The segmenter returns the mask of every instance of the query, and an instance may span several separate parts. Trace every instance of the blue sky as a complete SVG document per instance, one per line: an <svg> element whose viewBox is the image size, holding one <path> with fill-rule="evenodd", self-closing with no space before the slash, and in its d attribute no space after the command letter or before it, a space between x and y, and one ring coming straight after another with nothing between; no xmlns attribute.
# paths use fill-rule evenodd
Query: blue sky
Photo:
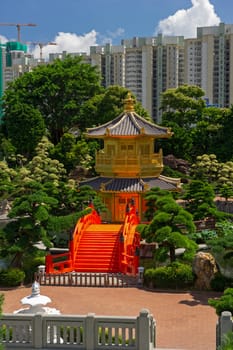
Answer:
<svg viewBox="0 0 233 350"><path fill-rule="evenodd" d="M217 25L220 21L229 24L233 24L233 0L10 0L6 1L2 0L0 4L0 23L35 23L37 27L21 27L21 42L57 42L54 46L44 46L43 51L60 52L64 50L69 52L88 51L89 46L109 42L115 45L120 44L122 38L131 38L135 36L152 36L160 32L166 35L183 35L188 38L196 35L196 26L202 26ZM0 42L16 40L17 36L16 26L4 26L0 25ZM37 46L34 54L38 54L39 50Z"/></svg>

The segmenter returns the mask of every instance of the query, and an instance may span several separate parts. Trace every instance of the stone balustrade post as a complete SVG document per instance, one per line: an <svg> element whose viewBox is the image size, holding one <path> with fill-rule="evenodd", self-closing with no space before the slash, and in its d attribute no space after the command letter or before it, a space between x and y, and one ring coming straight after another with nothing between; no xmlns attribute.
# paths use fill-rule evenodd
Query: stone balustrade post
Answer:
<svg viewBox="0 0 233 350"><path fill-rule="evenodd" d="M218 348L218 346L222 345L224 339L224 335L225 335L230 332L232 332L233 328L232 316L231 312L227 311L223 311L221 314L221 315L218 320L216 336L216 348Z"/></svg>
<svg viewBox="0 0 233 350"><path fill-rule="evenodd" d="M85 322L85 332L84 337L86 346L86 350L94 350L95 348L95 341L96 337L95 330L95 314L93 313L88 313Z"/></svg>
<svg viewBox="0 0 233 350"><path fill-rule="evenodd" d="M137 319L137 344L136 348L139 350L152 350L154 347L154 341L152 337L155 332L151 328L151 316L148 310L146 309L142 309ZM152 326L153 327L154 326L154 322Z"/></svg>
<svg viewBox="0 0 233 350"><path fill-rule="evenodd" d="M33 345L35 349L42 349L43 345L43 332L42 319L42 315L41 313L37 313L33 318Z"/></svg>

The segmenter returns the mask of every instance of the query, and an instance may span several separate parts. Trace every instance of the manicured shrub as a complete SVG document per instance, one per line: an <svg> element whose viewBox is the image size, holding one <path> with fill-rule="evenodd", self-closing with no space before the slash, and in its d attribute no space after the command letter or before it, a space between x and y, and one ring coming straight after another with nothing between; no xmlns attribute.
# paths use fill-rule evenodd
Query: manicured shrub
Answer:
<svg viewBox="0 0 233 350"><path fill-rule="evenodd" d="M159 267L155 269L149 269L145 271L144 278L145 284L148 285L159 288L165 288L180 289L189 287L193 285L194 279L195 277L192 271L192 266L178 262L174 262L167 266Z"/></svg>
<svg viewBox="0 0 233 350"><path fill-rule="evenodd" d="M155 269L156 268L149 268L145 270L144 275L144 284L149 287L155 287L154 275Z"/></svg>
<svg viewBox="0 0 233 350"><path fill-rule="evenodd" d="M203 229L205 230L203 230L199 232L195 232L189 235L189 238L193 240L198 244L204 244L208 242L209 240L214 239L217 237L217 234L215 230Z"/></svg>
<svg viewBox="0 0 233 350"><path fill-rule="evenodd" d="M23 269L25 273L25 283L32 283L34 280L34 276L35 274L38 270L38 266L43 265L45 265L45 257L43 256L35 256L37 257L33 257L30 259L28 258L24 260Z"/></svg>
<svg viewBox="0 0 233 350"><path fill-rule="evenodd" d="M137 224L137 229L135 230L139 233L140 233L141 238L144 239L146 236L146 232L148 228L148 225L146 224L139 224L138 226Z"/></svg>
<svg viewBox="0 0 233 350"><path fill-rule="evenodd" d="M221 297L216 299L211 298L208 300L208 304L213 307L214 307L218 316L220 316L223 311L230 311L233 315L233 288L227 288Z"/></svg>
<svg viewBox="0 0 233 350"><path fill-rule="evenodd" d="M1 286L10 287L14 287L18 286L24 281L25 275L24 271L21 270L17 268L9 268L9 269L1 271L0 274L0 284Z"/></svg>

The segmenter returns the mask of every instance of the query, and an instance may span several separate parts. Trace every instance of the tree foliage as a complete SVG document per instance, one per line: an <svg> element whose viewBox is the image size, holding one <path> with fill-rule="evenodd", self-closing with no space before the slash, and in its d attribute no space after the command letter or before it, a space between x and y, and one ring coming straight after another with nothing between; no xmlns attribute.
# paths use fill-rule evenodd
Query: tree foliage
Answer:
<svg viewBox="0 0 233 350"><path fill-rule="evenodd" d="M49 151L52 157L60 161L64 166L68 173L72 170L77 166L81 166L87 170L91 168L94 164L94 159L95 153L93 152L92 145L96 150L100 146L94 141L89 142L82 136L76 138L73 134L69 133L64 133L60 141L54 148Z"/></svg>
<svg viewBox="0 0 233 350"><path fill-rule="evenodd" d="M167 143L163 143L164 154L173 154L177 157L186 159L192 161L198 156L204 153L216 154L219 159L223 161L228 161L232 160L232 138L229 131L232 129L233 117L233 109L211 107L207 107L204 100L204 91L198 87L185 85L173 89L169 89L162 94L161 111L162 109L162 124L168 127L171 127L174 134L173 138Z"/></svg>
<svg viewBox="0 0 233 350"><path fill-rule="evenodd" d="M209 183L198 180L192 180L189 184L185 186L185 191L183 197L186 201L185 207L193 216L194 220L200 220L204 219L208 217L213 217L219 219L224 216L218 211L214 202L215 194L213 188Z"/></svg>
<svg viewBox="0 0 233 350"><path fill-rule="evenodd" d="M185 85L177 88L169 89L165 91L162 95L161 108L163 112L163 122L168 122L173 121L179 126L188 130L190 129L190 125L196 123L199 119L199 117L205 105L203 98L204 92L200 87L194 86Z"/></svg>
<svg viewBox="0 0 233 350"><path fill-rule="evenodd" d="M230 311L233 315L233 288L227 288L224 292L222 296L219 298L211 298L208 300L208 304L216 309L216 313L219 317L223 311Z"/></svg>
<svg viewBox="0 0 233 350"><path fill-rule="evenodd" d="M82 128L82 120L80 120L80 112L83 104L89 99L101 91L100 76L96 68L88 64L82 62L80 57L68 57L63 60L56 60L52 63L47 65L39 65L31 72L23 74L22 76L12 82L6 90L4 96L4 121L7 133L11 124L11 120L19 113L14 109L18 106L23 106L27 105L31 110L37 110L43 116L45 125L51 136L51 141L55 144L59 141L64 132L74 125Z"/></svg>
<svg viewBox="0 0 233 350"><path fill-rule="evenodd" d="M7 135L12 144L15 148L17 152L27 157L32 154L34 150L41 138L45 132L45 125L44 120L39 110L30 105L31 104L21 103L16 100L14 104L11 107L11 111L5 119L5 126L7 130Z"/></svg>
<svg viewBox="0 0 233 350"><path fill-rule="evenodd" d="M124 108L124 100L126 97L129 90L125 88L115 85L117 86L110 86L104 90L103 90L101 94L93 96L92 98L85 102L82 108L81 114L82 122L82 131L89 127L103 124L115 118L123 112ZM134 96L135 104L135 111L145 118L151 121L151 119L147 111L142 107L141 103L137 102Z"/></svg>
<svg viewBox="0 0 233 350"><path fill-rule="evenodd" d="M38 249L35 244L42 242L46 248L52 247L54 241L56 241L56 237L63 233L66 235L66 241L69 240L71 231L80 217L88 212L88 205L92 200L97 210L102 211L104 207L97 194L91 187L87 186L80 187L78 192L74 181L71 180L65 183L61 181L55 183L51 180L44 183L33 181L27 181L14 200L10 211L8 215L12 219L0 232L0 255L4 257L12 257L12 266L17 267L21 267L24 261L25 257L35 255Z"/></svg>
<svg viewBox="0 0 233 350"><path fill-rule="evenodd" d="M0 234L1 246L1 256L9 256L13 257L12 266L17 267L21 267L24 255L32 254L36 251L35 245L36 243L43 242L46 247L50 247L51 243L46 233L45 224L49 217L49 208L57 205L56 199L50 197L43 191L39 189L31 194L23 195L14 200L9 216L10 218L14 218L15 220L9 222L2 230Z"/></svg>
<svg viewBox="0 0 233 350"><path fill-rule="evenodd" d="M152 220L148 226L146 233L146 240L149 242L157 242L159 247L157 254L161 259L166 258L169 252L171 262L175 261L176 257L175 252L176 248L185 248L184 259L189 260L195 252L196 248L196 244L186 236L195 231L195 226L192 219L192 215L182 208L173 198L169 192L165 194L158 189L155 188L148 192L148 198L152 201L154 196L156 209Z"/></svg>
<svg viewBox="0 0 233 350"><path fill-rule="evenodd" d="M202 181L207 182L213 186L216 192L221 194L227 199L233 196L233 161L228 161L224 163L218 161L215 154L204 154L197 157L196 162L192 164L190 173L193 179L197 179Z"/></svg>

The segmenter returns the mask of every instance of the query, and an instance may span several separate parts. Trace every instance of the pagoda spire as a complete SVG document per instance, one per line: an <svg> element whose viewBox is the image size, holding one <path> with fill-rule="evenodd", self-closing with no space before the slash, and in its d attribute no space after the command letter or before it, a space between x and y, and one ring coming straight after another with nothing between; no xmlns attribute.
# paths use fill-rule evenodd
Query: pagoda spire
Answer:
<svg viewBox="0 0 233 350"><path fill-rule="evenodd" d="M134 104L135 102L133 98L132 97L130 92L128 92L126 98L125 100L124 98L124 112L134 112Z"/></svg>

